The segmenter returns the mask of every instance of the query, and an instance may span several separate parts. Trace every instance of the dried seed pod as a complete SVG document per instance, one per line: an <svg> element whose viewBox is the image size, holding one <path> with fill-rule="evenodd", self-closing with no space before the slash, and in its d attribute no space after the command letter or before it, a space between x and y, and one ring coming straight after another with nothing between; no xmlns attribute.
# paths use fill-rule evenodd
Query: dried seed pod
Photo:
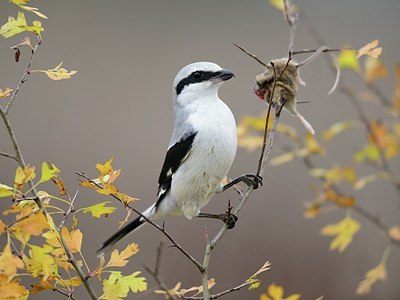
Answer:
<svg viewBox="0 0 400 300"><path fill-rule="evenodd" d="M270 101L274 83L274 76L277 76L274 93L273 92L272 103L275 104L281 103L281 99L285 101L284 108L289 111L292 115L297 116L300 120L305 128L312 134L316 133L310 123L297 111L296 104L296 97L298 90L298 85L300 84L304 85L304 82L300 78L298 70L299 66L297 63L291 60L288 64L288 58L283 58L281 59L276 59L272 61L273 67L271 64L267 66L264 72L256 76L256 83L254 86L254 91L259 98L268 102Z"/></svg>

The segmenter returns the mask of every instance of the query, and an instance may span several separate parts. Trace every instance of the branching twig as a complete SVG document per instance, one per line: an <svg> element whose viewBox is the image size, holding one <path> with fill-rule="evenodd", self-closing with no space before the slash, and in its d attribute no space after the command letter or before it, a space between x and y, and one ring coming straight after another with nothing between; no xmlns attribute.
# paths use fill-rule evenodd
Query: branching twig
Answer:
<svg viewBox="0 0 400 300"><path fill-rule="evenodd" d="M37 49L40 44L40 38L38 35L37 37L35 46L31 49L31 54L28 60L28 62L24 72L21 78L19 83L11 95L11 96L3 112L7 115L12 105L14 100L23 84L27 81L26 77L30 74L29 71L30 65L31 67L32 60Z"/></svg>
<svg viewBox="0 0 400 300"><path fill-rule="evenodd" d="M127 207L143 218L144 220L163 233L168 239L172 244L173 247L175 247L181 252L198 268L200 272L202 272L204 268L203 267L196 259L181 246L179 245L165 229L154 222L148 218L139 211L125 202L116 195L115 194L111 194L112 197L123 204L126 208ZM91 183L99 188L103 188L103 187L88 177L85 173L81 172L75 172L75 174L87 180Z"/></svg>
<svg viewBox="0 0 400 300"><path fill-rule="evenodd" d="M74 297L72 293L69 293L63 290L56 288L52 290L56 292L57 292L66 297L69 299L74 300L78 300L78 299Z"/></svg>
<svg viewBox="0 0 400 300"><path fill-rule="evenodd" d="M249 52L244 48L235 43L233 43L233 45L240 49L242 51L249 56L254 59L259 63L265 67L267 67L267 64L262 61L253 54Z"/></svg>
<svg viewBox="0 0 400 300"><path fill-rule="evenodd" d="M159 247L157 249L157 253L155 265L154 270L150 269L149 267L145 266L144 267L149 274L153 276L161 290L164 290L166 298L172 300L176 300L176 299L170 292L160 276L159 271L160 268L162 251L164 246L164 241L160 241Z"/></svg>
<svg viewBox="0 0 400 300"><path fill-rule="evenodd" d="M58 227L58 230L62 231L61 230L70 214L72 213L74 209L73 205L75 200L76 200L79 190L77 190L74 195L72 199L70 199L70 206L69 207ZM69 193L68 196L70 198Z"/></svg>
<svg viewBox="0 0 400 300"><path fill-rule="evenodd" d="M16 156L8 153L2 152L0 152L0 156L3 156L14 160L17 161L17 160Z"/></svg>
<svg viewBox="0 0 400 300"><path fill-rule="evenodd" d="M216 299L232 292L237 291L238 291L243 288L252 284L254 282L252 282L247 281L242 284L238 286L226 290L218 293L216 294L210 295L210 298L208 299ZM197 297L195 296L191 297L187 297L183 296L182 298L186 300L199 300L206 299L203 297Z"/></svg>
<svg viewBox="0 0 400 300"><path fill-rule="evenodd" d="M304 54L317 52L319 49L319 48L317 49L310 49L294 50L292 53L292 55L295 55ZM351 50L351 48L347 47L343 48L334 48L332 49L330 48L322 50L321 52L325 53L328 52L340 52L346 50Z"/></svg>

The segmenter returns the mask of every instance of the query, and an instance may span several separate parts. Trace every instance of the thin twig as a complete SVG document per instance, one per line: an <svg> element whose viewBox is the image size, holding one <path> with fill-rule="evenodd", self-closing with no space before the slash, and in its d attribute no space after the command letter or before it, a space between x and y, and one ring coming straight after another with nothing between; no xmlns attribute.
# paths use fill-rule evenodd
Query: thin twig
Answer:
<svg viewBox="0 0 400 300"><path fill-rule="evenodd" d="M292 55L295 55L304 54L317 52L319 49L319 48L317 49L310 49L294 50L292 53ZM347 47L343 47L345 48L330 48L322 50L321 52L325 53L328 52L341 52L345 50L351 50L351 48Z"/></svg>
<svg viewBox="0 0 400 300"><path fill-rule="evenodd" d="M58 227L58 230L62 231L61 230L70 214L73 212L74 208L73 204L77 197L79 190L77 190L74 195L72 199L70 201L70 205L68 209ZM68 196L70 199L69 193Z"/></svg>
<svg viewBox="0 0 400 300"><path fill-rule="evenodd" d="M28 62L24 72L17 86L14 90L3 112L7 115L14 101L14 100L23 84L26 82L26 77L30 74L29 71L30 65L31 67L32 60L37 49L40 44L40 38L38 35L37 37L35 46L31 50L31 54L28 60Z"/></svg>
<svg viewBox="0 0 400 300"><path fill-rule="evenodd" d="M153 276L153 277L156 281L160 289L164 291L167 298L168 299L172 300L176 300L176 298L171 294L166 285L163 281L159 273L160 268L162 251L164 246L164 241L161 240L159 245L157 249L157 253L155 265L154 270L150 269L149 267L145 266L144 267L149 274Z"/></svg>
<svg viewBox="0 0 400 300"><path fill-rule="evenodd" d="M237 291L238 291L243 288L252 284L254 282L252 282L247 281L242 284L238 286L226 290L218 293L216 294L210 295L210 298L208 299L216 299L232 292ZM205 298L203 297L195 297L197 296L187 297L183 296L182 298L186 300L201 300Z"/></svg>
<svg viewBox="0 0 400 300"><path fill-rule="evenodd" d="M259 63L265 67L267 67L267 64L262 61L253 54L249 52L244 48L235 43L232 44L249 56L254 59Z"/></svg>
<svg viewBox="0 0 400 300"><path fill-rule="evenodd" d="M0 152L0 156L3 156L14 160L17 161L17 160L16 156L8 153L2 152Z"/></svg>
<svg viewBox="0 0 400 300"><path fill-rule="evenodd" d="M74 297L72 293L67 292L57 288L54 288L53 291L57 292L66 297L69 299L73 300L77 300L78 299Z"/></svg>
<svg viewBox="0 0 400 300"><path fill-rule="evenodd" d="M196 259L181 246L179 245L165 229L154 222L144 215L139 211L125 202L116 195L115 194L111 194L112 197L123 204L126 208L127 207L133 211L141 217L147 222L160 231L171 241L173 247L175 247L181 252L198 268L200 272L202 272L204 268L203 267ZM81 172L76 172L74 173L80 177L84 178L97 187L103 189L103 187L88 177L85 173Z"/></svg>
<svg viewBox="0 0 400 300"><path fill-rule="evenodd" d="M298 14L292 10L292 6L290 0L284 0L284 14L289 26L289 35L288 52L291 56L292 51L293 53L295 38L295 32L298 18Z"/></svg>

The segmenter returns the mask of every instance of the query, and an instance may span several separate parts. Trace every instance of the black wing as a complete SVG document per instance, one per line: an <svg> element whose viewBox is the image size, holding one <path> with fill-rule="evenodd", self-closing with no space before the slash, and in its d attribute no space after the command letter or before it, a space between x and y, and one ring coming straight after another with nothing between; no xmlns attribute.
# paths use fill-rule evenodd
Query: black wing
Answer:
<svg viewBox="0 0 400 300"><path fill-rule="evenodd" d="M158 184L158 200L155 207L157 207L169 190L171 186L172 178L173 174L177 171L179 167L182 163L189 155L193 144L194 139L198 132L194 132L184 137L171 147L167 151L164 163L159 177Z"/></svg>

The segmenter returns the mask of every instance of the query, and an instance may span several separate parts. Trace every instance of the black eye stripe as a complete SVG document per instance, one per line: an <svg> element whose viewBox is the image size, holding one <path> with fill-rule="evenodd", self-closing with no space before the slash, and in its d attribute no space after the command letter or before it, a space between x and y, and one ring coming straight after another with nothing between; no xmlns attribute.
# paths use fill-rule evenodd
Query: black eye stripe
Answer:
<svg viewBox="0 0 400 300"><path fill-rule="evenodd" d="M209 80L211 78L215 75L215 72L207 71L196 71L192 73L187 77L181 80L176 87L176 91L177 95L179 95L185 86L194 83L198 83L200 82Z"/></svg>

